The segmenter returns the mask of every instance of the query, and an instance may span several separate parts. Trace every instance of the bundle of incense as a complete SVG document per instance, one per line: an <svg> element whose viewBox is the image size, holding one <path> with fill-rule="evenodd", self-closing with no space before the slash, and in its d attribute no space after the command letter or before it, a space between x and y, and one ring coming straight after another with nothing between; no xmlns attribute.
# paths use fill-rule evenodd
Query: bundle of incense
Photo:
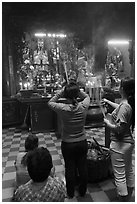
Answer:
<svg viewBox="0 0 137 204"><path fill-rule="evenodd" d="M104 113L104 108L102 106L100 102L99 106L100 105L101 110L104 117L105 118L106 118L105 111Z"/></svg>
<svg viewBox="0 0 137 204"><path fill-rule="evenodd" d="M67 71L66 63L64 61L64 68L66 76L67 84L69 84L69 81Z"/></svg>

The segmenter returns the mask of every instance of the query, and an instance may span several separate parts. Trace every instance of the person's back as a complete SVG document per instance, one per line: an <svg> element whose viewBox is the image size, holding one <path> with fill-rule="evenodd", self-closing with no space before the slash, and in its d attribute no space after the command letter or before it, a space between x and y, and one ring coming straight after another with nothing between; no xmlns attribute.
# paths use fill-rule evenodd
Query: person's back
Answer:
<svg viewBox="0 0 137 204"><path fill-rule="evenodd" d="M57 177L51 178L53 177L49 176L47 181L42 185L40 184L38 185L36 184L31 180L27 183L23 185L19 186L19 187L15 193L13 201L18 202L55 202L63 202L65 198L65 194L66 194L64 182L62 181Z"/></svg>
<svg viewBox="0 0 137 204"><path fill-rule="evenodd" d="M77 106L75 106L71 104L64 104L64 109L60 112L59 113L61 119L62 125L62 140L68 142L74 142L79 141L85 139L85 132L84 127L85 123L86 113L85 109L80 102Z"/></svg>
<svg viewBox="0 0 137 204"><path fill-rule="evenodd" d="M46 148L40 147L42 148L38 148L33 151L28 153L27 162L27 167L31 180L27 183L20 186L19 187L14 194L13 199L14 202L63 202L65 198L66 194L66 190L65 185L63 181L57 177L51 177L50 174L52 167L53 167L52 160L51 156L49 152Z"/></svg>
<svg viewBox="0 0 137 204"><path fill-rule="evenodd" d="M66 98L66 101L62 103L57 102L57 98L62 97L57 95L50 100L49 102L49 106L55 111L59 114L61 120L62 132L62 141L67 142L76 142L81 141L85 139L85 132L84 128L87 110L89 106L90 100L89 96L83 92L79 92L77 89L76 85L72 83L72 85L70 84L67 88L66 86L62 96ZM76 100L78 96L79 97L84 100L83 101L78 103ZM77 93L73 93L74 90ZM72 94L69 93L72 92ZM75 98L72 97L75 96Z"/></svg>

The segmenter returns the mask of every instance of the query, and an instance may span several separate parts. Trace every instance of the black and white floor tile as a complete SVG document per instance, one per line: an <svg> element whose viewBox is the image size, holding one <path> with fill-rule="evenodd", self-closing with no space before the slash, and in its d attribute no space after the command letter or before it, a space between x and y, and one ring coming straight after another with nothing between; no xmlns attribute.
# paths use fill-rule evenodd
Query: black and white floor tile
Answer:
<svg viewBox="0 0 137 204"><path fill-rule="evenodd" d="M2 131L2 201L5 202L10 202L13 194L15 182L15 178L16 174L15 173L14 162L19 151L24 151L24 142L29 133L27 131L16 128L12 127L14 128L4 128ZM83 198L77 197L77 202L117 202L116 191L113 179L109 178L105 180L98 183L89 183L88 185L88 189L85 197ZM36 135L38 136L39 140L39 146L44 146L48 148L52 156L53 162L55 166L56 173L64 173L64 161L62 156L60 147L61 141L61 140L56 138L55 133L51 132L47 133L37 133ZM101 128L87 129L86 131L87 139L90 140L94 137L99 143L104 145L105 141L105 131L103 127ZM133 165L135 165L135 153L133 156ZM134 194L133 193L132 202L134 202L135 198Z"/></svg>

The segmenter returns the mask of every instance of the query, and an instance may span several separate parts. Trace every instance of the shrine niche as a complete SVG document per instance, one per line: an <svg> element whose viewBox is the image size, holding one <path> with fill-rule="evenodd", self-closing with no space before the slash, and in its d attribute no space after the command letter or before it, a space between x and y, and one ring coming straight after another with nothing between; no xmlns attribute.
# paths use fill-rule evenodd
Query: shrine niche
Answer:
<svg viewBox="0 0 137 204"><path fill-rule="evenodd" d="M86 76L93 72L94 68L94 55L93 51L92 46L87 47L79 50L77 40L73 35L69 34L67 36L63 34L44 34L38 33L34 35L34 34L25 33L25 35L22 41L25 44L22 48L22 63L20 63L19 68L17 72L19 80L20 90L29 90L44 89L49 87L55 89L61 88L62 83L64 76L64 74L68 77L72 78L72 73L74 73L75 77L82 87L86 85Z"/></svg>
<svg viewBox="0 0 137 204"><path fill-rule="evenodd" d="M111 86L111 88L117 88L118 90L120 82L121 78L129 76L131 76L131 66L129 52L130 45L130 41L128 40L110 40L112 41L108 41L108 51L107 55L105 68L106 80L106 85Z"/></svg>
<svg viewBox="0 0 137 204"><path fill-rule="evenodd" d="M48 84L52 85L52 82L55 82L55 77L58 76L59 71L60 49L60 38L62 42L66 36L62 34L57 36L51 34L45 35L47 34L36 34L34 35L26 33L24 38L23 40L24 44L22 60L22 64L21 64L17 73L19 77L20 90L21 89L36 89L43 88Z"/></svg>
<svg viewBox="0 0 137 204"><path fill-rule="evenodd" d="M57 90L61 89L64 82L64 75L69 83L70 78L76 80L81 88L85 89L90 95L91 98L92 96L91 90L95 89L97 93L93 93L95 100L93 101L98 101L100 97L100 91L103 84L103 72L96 72L95 67L95 54L94 49L95 51L94 45L90 45L83 47L85 46L79 48L79 41L74 35L68 34L67 36L63 34L59 34L41 33L33 34L25 33L23 40L22 40L24 44L22 53L22 62L19 66L17 74L18 74L20 88L19 91L30 90L38 92L42 93L44 97L44 95L53 94Z"/></svg>

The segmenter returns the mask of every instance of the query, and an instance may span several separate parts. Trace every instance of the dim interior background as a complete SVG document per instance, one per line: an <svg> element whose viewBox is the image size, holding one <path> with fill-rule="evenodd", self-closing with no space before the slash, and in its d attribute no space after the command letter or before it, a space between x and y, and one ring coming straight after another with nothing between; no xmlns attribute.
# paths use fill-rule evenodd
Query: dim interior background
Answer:
<svg viewBox="0 0 137 204"><path fill-rule="evenodd" d="M104 130L103 117L100 107L100 102L103 95L104 94L118 102L120 101L119 88L121 78L128 76L135 78L135 2L2 2L2 118L3 138L9 140L19 137L18 133L18 129L21 131L26 131L25 134L29 131L35 134L43 134L53 132L59 141L61 132L60 125L60 120L56 114L48 108L47 102L63 85L65 78L74 79L79 83L80 88L89 94L91 101L85 125L93 134L96 128L103 128L103 141L106 146L110 142L106 140L107 131ZM2 154L8 154L9 149L5 150L3 148ZM11 187L6 182L4 190ZM13 171L11 165L8 172ZM4 159L4 170L6 164Z"/></svg>

